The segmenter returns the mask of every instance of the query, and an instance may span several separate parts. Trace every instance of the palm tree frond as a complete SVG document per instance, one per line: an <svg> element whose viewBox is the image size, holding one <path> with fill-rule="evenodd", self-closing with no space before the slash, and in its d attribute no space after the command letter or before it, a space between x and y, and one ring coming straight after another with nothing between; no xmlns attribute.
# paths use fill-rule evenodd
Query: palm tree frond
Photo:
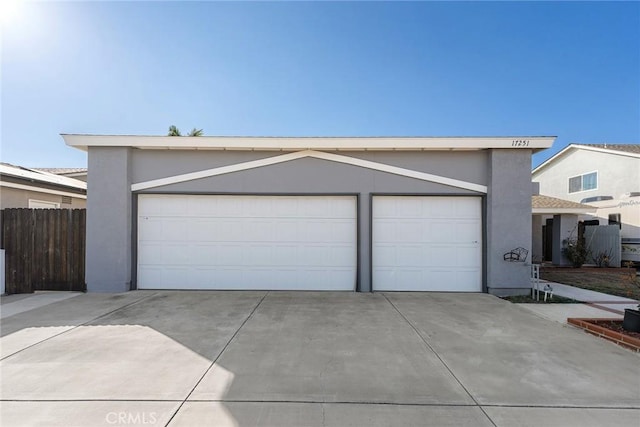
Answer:
<svg viewBox="0 0 640 427"><path fill-rule="evenodd" d="M175 125L172 125L169 127L168 136L181 136L181 134L179 130Z"/></svg>

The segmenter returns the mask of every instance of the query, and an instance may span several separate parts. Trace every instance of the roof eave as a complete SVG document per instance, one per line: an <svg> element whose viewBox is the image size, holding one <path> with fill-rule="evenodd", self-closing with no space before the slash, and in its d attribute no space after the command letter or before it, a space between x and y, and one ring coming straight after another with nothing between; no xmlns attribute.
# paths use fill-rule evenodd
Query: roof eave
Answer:
<svg viewBox="0 0 640 427"><path fill-rule="evenodd" d="M0 174L30 181L56 185L64 187L77 189L86 191L87 185L85 182L73 178L45 173L35 172L27 170L15 168L3 165L0 165Z"/></svg>
<svg viewBox="0 0 640 427"><path fill-rule="evenodd" d="M594 212L594 208L532 208L532 214L551 214L553 215L558 214L589 214Z"/></svg>
<svg viewBox="0 0 640 427"><path fill-rule="evenodd" d="M146 136L109 135L88 135L62 134L63 139L68 146L87 151L89 147L129 147L141 149L174 150L270 150L287 151L310 150L377 150L381 151L402 150L418 151L429 150L476 150L496 148L530 149L535 152L551 147L556 138L555 136L460 137L246 137L212 136L190 137Z"/></svg>
<svg viewBox="0 0 640 427"><path fill-rule="evenodd" d="M579 149L616 155L630 157L640 158L640 154L625 151L613 150L604 148L596 147L592 147L585 145L572 143L542 163L532 171L532 176L539 172L550 164L554 162L564 154L572 149Z"/></svg>

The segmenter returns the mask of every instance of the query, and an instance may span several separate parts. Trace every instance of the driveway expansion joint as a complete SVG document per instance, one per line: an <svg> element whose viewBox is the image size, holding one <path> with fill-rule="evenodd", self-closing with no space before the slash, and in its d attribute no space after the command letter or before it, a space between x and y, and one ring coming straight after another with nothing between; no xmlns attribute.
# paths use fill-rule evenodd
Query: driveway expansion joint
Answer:
<svg viewBox="0 0 640 427"><path fill-rule="evenodd" d="M184 405L188 400L198 386L210 371L225 351L238 334L239 332L250 319L254 314L267 296L271 292L267 291L265 293L258 302L253 308L249 315L247 316L224 346L192 388L187 395L181 402L179 406L171 416L165 425L165 427L169 426L175 417Z"/></svg>
<svg viewBox="0 0 640 427"><path fill-rule="evenodd" d="M473 401L475 404L483 413L493 426L498 427L494 422L484 410L481 405L469 391L442 358L435 350L418 329L397 307L387 296L386 293L382 293L383 296L387 301L395 310L405 321L413 330L419 337L422 341L433 353L436 357L447 370L456 381Z"/></svg>

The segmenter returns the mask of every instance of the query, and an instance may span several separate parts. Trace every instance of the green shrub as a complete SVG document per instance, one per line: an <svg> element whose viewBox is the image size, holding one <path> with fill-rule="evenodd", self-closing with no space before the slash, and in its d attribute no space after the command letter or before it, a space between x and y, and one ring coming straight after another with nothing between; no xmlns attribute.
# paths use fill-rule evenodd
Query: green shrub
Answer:
<svg viewBox="0 0 640 427"><path fill-rule="evenodd" d="M566 240L566 247L564 248L564 252L567 258L571 261L572 265L576 268L580 268L586 261L590 253L583 239L570 238Z"/></svg>

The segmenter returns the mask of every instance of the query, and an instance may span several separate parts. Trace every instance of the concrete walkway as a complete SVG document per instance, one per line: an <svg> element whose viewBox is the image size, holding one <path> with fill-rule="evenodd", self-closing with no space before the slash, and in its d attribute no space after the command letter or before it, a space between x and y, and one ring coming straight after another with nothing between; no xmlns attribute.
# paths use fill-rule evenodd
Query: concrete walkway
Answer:
<svg viewBox="0 0 640 427"><path fill-rule="evenodd" d="M82 293L76 292L38 291L32 294L22 294L8 295L0 297L0 319L38 308L50 304L82 295Z"/></svg>
<svg viewBox="0 0 640 427"><path fill-rule="evenodd" d="M554 290L554 294L586 303L596 308L607 311L613 314L623 315L626 308L636 308L640 302L633 299L616 296L594 291L579 288L563 284L541 280L542 288L546 284L550 284Z"/></svg>
<svg viewBox="0 0 640 427"><path fill-rule="evenodd" d="M569 303L567 304L546 304L524 303L518 305L546 319L566 324L568 318L613 318L622 319L623 317L625 308L636 308L639 302L635 300L579 288L559 283L540 280L540 289L543 289L545 285L549 284L553 287L554 295L568 298L584 302L584 304ZM541 291L541 297L545 294Z"/></svg>
<svg viewBox="0 0 640 427"><path fill-rule="evenodd" d="M232 426L348 426L427 425L450 426L570 426L634 425L640 417L640 356L606 341L541 318L513 304L486 294L422 293L260 292L194 292L137 291L119 295L85 294L6 317L2 322L1 399L0 413L3 427L31 425L56 426L145 425L177 427L199 425Z"/></svg>

